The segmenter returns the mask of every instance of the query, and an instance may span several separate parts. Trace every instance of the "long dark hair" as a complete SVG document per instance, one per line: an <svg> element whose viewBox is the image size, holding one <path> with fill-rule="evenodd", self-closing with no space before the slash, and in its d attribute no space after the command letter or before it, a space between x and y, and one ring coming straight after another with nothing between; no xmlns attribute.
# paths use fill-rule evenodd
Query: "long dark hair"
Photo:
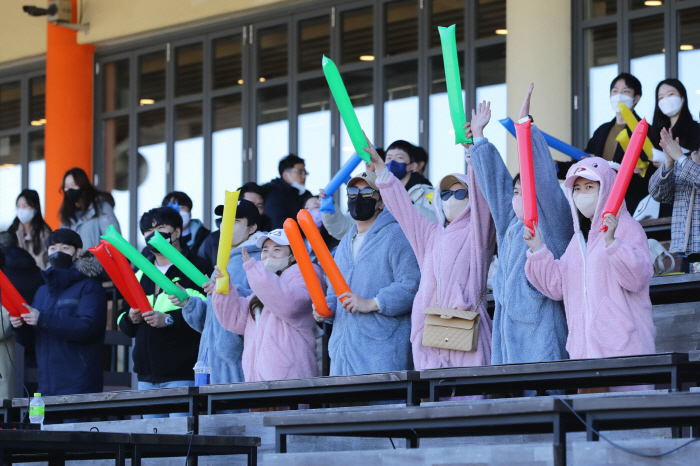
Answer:
<svg viewBox="0 0 700 466"><path fill-rule="evenodd" d="M691 150L697 149L697 147L687 147L683 144L696 143L700 136L700 128L697 122L694 121L689 109L688 104L687 92L685 87L680 80L673 78L669 78L662 81L657 85L654 97L656 101L652 125L649 131L649 138L656 148L659 148L660 133L662 128L671 129L671 123L670 117L666 116L659 107L658 100L658 93L661 86L665 84L674 88L679 92L683 102L678 119L673 128L673 132L674 138L679 137L681 141L681 145Z"/></svg>
<svg viewBox="0 0 700 466"><path fill-rule="evenodd" d="M40 255L45 246L41 238L42 232L47 231L49 234L52 230L45 221L41 213L40 197L37 191L29 189L24 189L19 195L16 200L16 204L20 198L24 198L27 205L33 209L35 214L30 222L31 230L31 234L32 248L34 255ZM14 237L21 226L19 218L15 218L8 230Z"/></svg>
<svg viewBox="0 0 700 466"><path fill-rule="evenodd" d="M76 210L79 209L84 215L91 205L94 208L96 215L100 215L102 198L99 193L91 183L85 171L79 168L74 168L67 171L64 175L59 192L64 195L64 198L59 211L61 222L65 225L70 225L72 220L77 220L77 215ZM82 192L76 208L76 203L70 201L65 195L64 191L65 181L68 176L72 176L75 183Z"/></svg>

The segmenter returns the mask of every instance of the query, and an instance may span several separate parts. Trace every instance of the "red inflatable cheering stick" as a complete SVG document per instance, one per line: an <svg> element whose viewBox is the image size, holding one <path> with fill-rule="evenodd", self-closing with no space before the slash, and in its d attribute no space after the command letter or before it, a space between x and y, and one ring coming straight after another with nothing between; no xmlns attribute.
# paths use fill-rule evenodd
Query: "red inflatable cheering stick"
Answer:
<svg viewBox="0 0 700 466"><path fill-rule="evenodd" d="M27 303L4 273L0 269L0 291L2 295L2 306L6 308L11 317L19 317L22 315L30 312L22 305Z"/></svg>
<svg viewBox="0 0 700 466"><path fill-rule="evenodd" d="M644 118L636 126L626 150L624 156L620 169L617 175L603 212L603 219L607 214L618 215L625 196L645 142L648 130L648 124ZM607 232L607 226L603 225L600 231Z"/></svg>
<svg viewBox="0 0 700 466"><path fill-rule="evenodd" d="M531 122L529 119L524 123L515 125L519 159L521 188L523 207L523 217L524 223L531 231L534 236L534 229L538 222L537 202L532 153Z"/></svg>
<svg viewBox="0 0 700 466"><path fill-rule="evenodd" d="M315 253L337 296L350 291L349 287L342 275L320 234L310 213L305 209L299 211L297 218L299 225L304 232Z"/></svg>
<svg viewBox="0 0 700 466"><path fill-rule="evenodd" d="M288 218L284 223L284 230L290 243L290 246L301 271L304 280L311 297L317 313L327 318L332 316L332 313L328 307L324 293L303 240L298 226L294 219Z"/></svg>
<svg viewBox="0 0 700 466"><path fill-rule="evenodd" d="M114 283L114 284L131 308L138 309L137 304L132 294L130 289L126 284L124 277L114 261L108 250L108 243L103 239L100 244L89 249L96 257Z"/></svg>
<svg viewBox="0 0 700 466"><path fill-rule="evenodd" d="M125 297L130 306L134 309L139 309L142 314L152 310L152 305L146 296L127 259L118 249L114 247L105 240L101 241L106 247L122 277L125 288L130 291L134 304ZM133 304L137 305L134 308Z"/></svg>

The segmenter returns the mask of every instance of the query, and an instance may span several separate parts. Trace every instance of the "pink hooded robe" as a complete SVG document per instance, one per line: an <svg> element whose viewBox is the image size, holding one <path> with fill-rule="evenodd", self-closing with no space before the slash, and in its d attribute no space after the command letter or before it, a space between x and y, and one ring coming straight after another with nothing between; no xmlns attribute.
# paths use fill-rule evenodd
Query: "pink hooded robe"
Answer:
<svg viewBox="0 0 700 466"><path fill-rule="evenodd" d="M279 276L268 271L260 261L251 259L242 265L247 273L248 282L254 294L246 298L241 298L238 294L235 285L231 284L229 294L213 293L212 304L217 318L225 329L244 336L244 348L242 356L243 371L246 382L309 378L318 376L318 367L316 359L316 338L314 332L316 324L312 314L312 302L298 265L294 264ZM257 321L250 313L249 305L254 295L264 304ZM314 267L325 293L325 280L319 266Z"/></svg>
<svg viewBox="0 0 700 466"><path fill-rule="evenodd" d="M377 185L380 189L383 200L400 225L413 249L420 266L421 280L412 308L411 341L415 370L450 367L489 365L491 360L491 320L487 312L486 298L482 299L478 309L481 316L477 351L467 352L426 347L422 344L425 316L422 311L436 305L436 284L438 307L472 311L479 301L486 286L489 267L495 247L495 230L489 207L478 186L470 161L467 156L467 175L452 174L469 186L469 202L466 209L446 227L439 185L434 189L433 206L438 219L438 224L427 220L414 208L405 189L399 180L388 172L378 172Z"/></svg>
<svg viewBox="0 0 700 466"><path fill-rule="evenodd" d="M573 188L566 188L574 223L574 235L566 251L560 260L556 260L546 246L535 252L527 251L526 275L529 281L544 294L554 300L564 300L568 330L567 349L571 359L601 358L655 353L655 330L649 293L649 285L653 272L646 234L640 224L633 219L623 203L614 242L608 247L601 232L602 214L616 176L614 171L602 158L590 158L577 163L568 170L567 180L578 177L582 169L592 171L601 180L599 199L587 243L580 229L578 211L573 200Z"/></svg>

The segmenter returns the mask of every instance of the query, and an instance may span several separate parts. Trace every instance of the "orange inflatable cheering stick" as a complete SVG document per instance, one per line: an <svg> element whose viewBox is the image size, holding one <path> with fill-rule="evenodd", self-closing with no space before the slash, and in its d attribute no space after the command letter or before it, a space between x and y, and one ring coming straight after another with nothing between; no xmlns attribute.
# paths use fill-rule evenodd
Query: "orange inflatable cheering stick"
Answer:
<svg viewBox="0 0 700 466"><path fill-rule="evenodd" d="M648 130L648 124L644 118L635 128L632 136L625 152L622 163L605 206L603 213L603 217L608 214L617 215L619 212L641 153L645 142ZM608 230L607 226L603 225L600 231L604 232Z"/></svg>
<svg viewBox="0 0 700 466"><path fill-rule="evenodd" d="M315 253L337 296L351 291L337 266L318 229L315 224L313 219L308 211L304 209L299 211L297 218L299 225L304 232ZM342 302L348 298L343 298Z"/></svg>
<svg viewBox="0 0 700 466"><path fill-rule="evenodd" d="M523 217L524 223L531 231L534 235L534 229L538 222L538 217L536 193L532 153L531 122L529 120L522 124L516 124L515 128L517 136L517 142L519 159L521 187L523 207Z"/></svg>
<svg viewBox="0 0 700 466"><path fill-rule="evenodd" d="M319 281L310 257L306 248L298 226L294 219L288 217L283 226L297 263L299 267L317 313L327 318L332 316L332 313L328 307L326 300L325 294Z"/></svg>

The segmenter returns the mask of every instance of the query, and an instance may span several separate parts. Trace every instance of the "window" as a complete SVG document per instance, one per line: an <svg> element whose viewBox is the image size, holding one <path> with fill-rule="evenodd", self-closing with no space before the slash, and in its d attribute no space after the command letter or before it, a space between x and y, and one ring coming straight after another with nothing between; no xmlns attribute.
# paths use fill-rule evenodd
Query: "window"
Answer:
<svg viewBox="0 0 700 466"><path fill-rule="evenodd" d="M13 203L23 188L34 189L38 191L42 205L44 210L45 177L44 148L45 102L45 77L43 71L35 71L18 75L0 76L0 199L9 200ZM6 230L15 218L14 208L0 209L0 231Z"/></svg>
<svg viewBox="0 0 700 466"><path fill-rule="evenodd" d="M145 210L159 205L165 193L175 189L187 192L194 202L193 215L215 229L214 208L223 202L225 190L234 191L248 180L263 184L278 176L279 159L292 152L307 160L307 188L316 194L355 151L333 100L321 67L322 54L331 58L338 67L363 130L374 144L381 148L400 138L425 147L433 157L425 175L435 184L445 174L465 171L464 148L455 145L446 93L441 46L437 26L455 26L465 108L470 110L478 99L490 99L502 114L494 114L494 119L505 116L506 87L505 82L506 0L334 0L322 4L301 4L292 11L270 9L240 25L233 20L204 33L182 31L175 42L153 38L144 47L111 48L109 54L97 54L98 74L96 81L95 164L98 188L112 193L125 236L135 245L143 244L137 221ZM506 132L498 125L488 125L487 135L505 155ZM41 139L31 139L31 153L40 153ZM366 169L362 163L355 172Z"/></svg>
<svg viewBox="0 0 700 466"><path fill-rule="evenodd" d="M660 81L666 78L677 77L686 87L692 115L697 119L700 111L700 83L697 70L700 65L700 6L700 0L666 0L653 2L645 0L586 0L572 3L574 17L573 40L574 59L573 78L574 82L573 131L574 146L584 147L592 134L600 125L612 119L614 115L609 102L609 87L612 80L621 72L630 72L642 82L642 97L634 110L651 124L655 105L655 88Z"/></svg>

